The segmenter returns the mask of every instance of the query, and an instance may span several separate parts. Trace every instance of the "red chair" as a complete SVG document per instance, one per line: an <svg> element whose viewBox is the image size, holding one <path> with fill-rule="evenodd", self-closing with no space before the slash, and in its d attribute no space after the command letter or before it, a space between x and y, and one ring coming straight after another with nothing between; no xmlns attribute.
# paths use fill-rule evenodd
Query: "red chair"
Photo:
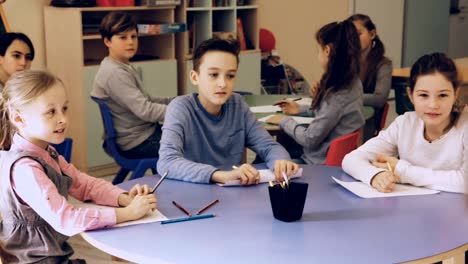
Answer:
<svg viewBox="0 0 468 264"><path fill-rule="evenodd" d="M382 114L381 119L380 125L379 129L376 134L379 134L377 133L381 131L381 130L385 128L386 121L389 109L389 104L387 103L385 103Z"/></svg>
<svg viewBox="0 0 468 264"><path fill-rule="evenodd" d="M344 156L357 148L361 132L361 130L357 131L337 138L332 141L327 154L325 165L330 166L341 166Z"/></svg>
<svg viewBox="0 0 468 264"><path fill-rule="evenodd" d="M276 41L274 36L272 32L266 29L262 28L261 27L259 34L259 42L260 50L263 52L270 52L276 48Z"/></svg>

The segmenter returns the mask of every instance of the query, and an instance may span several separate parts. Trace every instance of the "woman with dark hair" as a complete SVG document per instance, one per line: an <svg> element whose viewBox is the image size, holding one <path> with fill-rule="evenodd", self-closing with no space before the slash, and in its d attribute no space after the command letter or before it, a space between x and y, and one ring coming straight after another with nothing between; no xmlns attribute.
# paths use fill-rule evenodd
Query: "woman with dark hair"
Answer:
<svg viewBox="0 0 468 264"><path fill-rule="evenodd" d="M268 122L278 123L283 131L293 139L282 142L293 158L298 162L310 164L324 164L328 149L332 141L336 138L353 132L359 129L364 125L365 121L362 111L363 107L362 98L362 86L359 76L359 62L360 46L359 39L355 26L349 21L330 23L319 29L315 36L318 46L318 59L324 71L315 93L311 106L302 106L291 100L282 100L278 102L284 113L290 115L309 115L315 117L307 128L297 123L293 118L282 115L272 117Z"/></svg>
<svg viewBox="0 0 468 264"><path fill-rule="evenodd" d="M25 34L21 33L12 32L8 32L0 36L0 88L2 89L6 82L14 72L30 69L32 60L34 59L35 51L33 45L31 41Z"/></svg>
<svg viewBox="0 0 468 264"><path fill-rule="evenodd" d="M374 118L368 120L364 133L364 142L370 138L375 136L380 127L384 106L386 102L391 88L392 68L392 62L384 56L385 52L384 46L377 33L376 27L368 15L360 14L355 14L348 18L355 26L359 35L361 47L360 62L360 78L363 84L363 102L365 106L372 106L375 110Z"/></svg>
<svg viewBox="0 0 468 264"><path fill-rule="evenodd" d="M357 149L345 156L342 166L344 171L381 192L392 192L396 183L410 184L437 190L453 192L465 192L464 166L468 161L468 112L462 112L457 100L460 89L460 84L456 67L453 61L440 52L422 56L412 67L410 77L410 85L407 91L409 97L415 108L415 112L408 112L396 118L394 122L386 129Z"/></svg>

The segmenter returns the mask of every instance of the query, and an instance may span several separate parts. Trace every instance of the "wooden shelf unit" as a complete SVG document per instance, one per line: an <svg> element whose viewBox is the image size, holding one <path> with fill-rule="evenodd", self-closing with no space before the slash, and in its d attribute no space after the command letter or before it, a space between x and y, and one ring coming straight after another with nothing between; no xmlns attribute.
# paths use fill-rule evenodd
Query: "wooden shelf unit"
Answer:
<svg viewBox="0 0 468 264"><path fill-rule="evenodd" d="M214 0L195 0L196 6L187 6L192 1L184 1L176 10L176 20L187 24L187 32L176 35L176 55L178 62L178 94L184 94L196 91L196 87L191 84L189 78L189 73L192 68L192 64L190 60L192 49L205 40L212 37L214 32L232 32L237 36L237 19L240 18L242 22L244 34L247 41L248 49L241 51L239 68L235 90L249 91L255 94L260 94L260 64L261 56L258 41L258 11L257 0L245 0L243 5L237 5L237 0L218 1ZM192 23L196 26L193 34L195 41L190 36L190 27L193 31ZM223 2L227 4L223 6L212 6L218 2Z"/></svg>

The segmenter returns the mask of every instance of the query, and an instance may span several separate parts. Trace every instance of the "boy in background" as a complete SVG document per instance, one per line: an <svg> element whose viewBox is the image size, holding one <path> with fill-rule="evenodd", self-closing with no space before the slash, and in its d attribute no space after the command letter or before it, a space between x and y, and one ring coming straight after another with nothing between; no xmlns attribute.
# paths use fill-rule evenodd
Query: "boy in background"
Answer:
<svg viewBox="0 0 468 264"><path fill-rule="evenodd" d="M91 96L104 100L111 112L117 136L116 140L122 155L128 158L149 158L158 156L159 144L162 132L160 122L164 121L164 117L170 98L152 97L144 91L142 81L138 73L130 63L130 59L136 54L138 47L138 39L137 24L131 15L120 12L111 12L102 19L100 30L104 43L108 49L109 55L103 59L95 78Z"/></svg>

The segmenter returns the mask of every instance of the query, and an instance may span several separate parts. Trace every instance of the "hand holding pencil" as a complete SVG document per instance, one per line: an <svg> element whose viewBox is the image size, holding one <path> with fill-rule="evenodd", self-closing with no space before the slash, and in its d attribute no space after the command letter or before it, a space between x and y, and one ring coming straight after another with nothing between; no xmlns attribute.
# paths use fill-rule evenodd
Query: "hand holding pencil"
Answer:
<svg viewBox="0 0 468 264"><path fill-rule="evenodd" d="M292 115L296 115L300 113L300 106L296 101L303 99L301 98L297 98L292 100L285 99L275 102L274 105L278 105L285 114Z"/></svg>
<svg viewBox="0 0 468 264"><path fill-rule="evenodd" d="M371 185L379 191L382 192L392 192L394 188L395 184L400 182L399 176L394 173L394 169L399 159L393 157L382 155L378 155L375 161L372 162L373 165L379 168L385 169L386 170L377 174L373 177L371 181Z"/></svg>

